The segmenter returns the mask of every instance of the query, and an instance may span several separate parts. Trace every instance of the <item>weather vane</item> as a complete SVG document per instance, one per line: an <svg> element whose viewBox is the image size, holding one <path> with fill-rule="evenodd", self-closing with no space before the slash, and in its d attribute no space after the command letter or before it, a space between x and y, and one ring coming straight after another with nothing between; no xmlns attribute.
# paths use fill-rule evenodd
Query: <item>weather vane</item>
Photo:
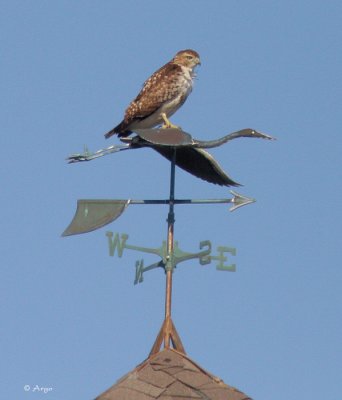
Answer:
<svg viewBox="0 0 342 400"><path fill-rule="evenodd" d="M178 128L153 129L136 130L136 135L130 138L126 137L120 138L124 145L113 145L92 153L87 150L82 154L74 154L67 158L69 163L88 161L120 151L149 147L160 153L171 161L169 198L165 199L155 199L135 200L131 199L117 200L78 200L77 209L74 217L62 236L68 236L93 231L106 225L119 218L129 205L144 205L163 204L168 205L167 230L167 237L160 248L149 248L132 245L127 243L129 236L125 234L106 232L109 248L109 253L113 256L116 250L119 257L123 255L125 249L158 255L160 260L146 267L143 259L136 261L135 284L143 282L143 273L156 268L163 268L166 274L165 319L150 354L158 353L163 342L165 348L169 348L171 341L174 348L186 354L171 317L172 283L172 275L175 267L182 262L191 259L198 259L201 265L208 264L212 261L217 261L217 269L225 271L235 271L235 264L226 264L227 259L226 252L235 255L235 248L221 246L217 247L217 255L213 255L211 242L207 240L200 242L200 251L196 253L190 253L182 251L174 239L175 205L190 204L231 204L230 212L256 201L231 190L233 197L220 199L176 199L175 194L175 169L176 165L194 175L209 182L223 186L240 186L222 170L217 161L204 149L220 146L236 138L244 137L261 138L271 140L271 136L256 131L252 129L244 129L230 134L216 140L206 141L200 141Z"/></svg>

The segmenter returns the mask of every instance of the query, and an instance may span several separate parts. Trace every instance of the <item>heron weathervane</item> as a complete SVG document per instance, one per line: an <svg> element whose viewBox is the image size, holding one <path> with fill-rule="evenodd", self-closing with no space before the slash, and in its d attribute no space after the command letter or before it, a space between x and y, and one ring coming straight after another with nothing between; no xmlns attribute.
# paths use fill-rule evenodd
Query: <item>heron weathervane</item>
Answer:
<svg viewBox="0 0 342 400"><path fill-rule="evenodd" d="M270 140L275 138L252 129L244 129L230 134L218 139L209 141L200 141L178 128L153 129L135 130L136 135L132 137L121 137L122 145L113 145L90 154L87 148L84 153L72 155L67 159L69 163L88 161L110 154L122 151L149 147L161 154L171 162L169 198L159 200L134 200L130 199L120 200L78 200L77 209L73 219L61 236L67 236L89 232L100 228L116 220L125 210L130 205L168 204L167 231L167 238L160 248L147 248L127 244L128 234L120 235L106 232L110 255L114 255L116 249L120 258L123 253L124 249L128 249L156 255L160 257L159 261L145 267L143 260L136 261L136 270L134 283L141 283L145 272L157 268L163 268L166 275L165 308L165 318L159 333L151 350L150 355L157 353L160 349L163 343L165 348L170 348L172 342L173 348L185 354L184 348L171 317L172 291L172 279L174 268L180 263L187 260L197 258L202 265L208 264L213 260L218 260L217 269L228 271L235 271L235 265L227 265L225 253L235 254L235 249L221 246L217 248L218 256L212 255L211 242L207 241L200 242L200 251L196 253L189 253L181 251L174 239L175 205L188 204L217 204L228 203L232 204L231 211L256 201L231 190L232 198L216 199L176 199L175 194L175 170L177 166L197 177L212 183L224 186L241 186L227 175L213 157L205 149L221 146L231 140L242 137L259 138Z"/></svg>

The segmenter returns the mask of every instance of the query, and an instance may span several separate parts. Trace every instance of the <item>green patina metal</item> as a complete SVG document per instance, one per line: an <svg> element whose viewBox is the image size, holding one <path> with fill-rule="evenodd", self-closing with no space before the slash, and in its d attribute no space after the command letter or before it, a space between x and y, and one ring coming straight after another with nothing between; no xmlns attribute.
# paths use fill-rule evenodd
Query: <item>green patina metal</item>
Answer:
<svg viewBox="0 0 342 400"><path fill-rule="evenodd" d="M106 233L108 243L109 255L113 257L116 255L120 258L123 257L124 250L131 250L148 254L152 254L160 257L160 261L146 266L143 259L137 260L135 264L136 269L135 274L134 284L141 283L143 280L143 274L148 271L158 268L163 268L165 271L174 269L179 264L186 261L194 259L198 259L201 265L205 265L209 264L213 261L219 261L216 265L216 270L235 272L236 268L235 264L226 265L228 258L226 254L228 253L234 257L236 254L236 249L231 247L223 246L216 247L217 255L212 255L212 245L209 240L201 241L199 246L201 251L192 253L184 251L180 248L177 241L174 242L174 246L172 252L168 253L166 241L163 241L161 246L157 248L152 248L133 245L128 243L129 235L125 233L121 234L108 231Z"/></svg>
<svg viewBox="0 0 342 400"><path fill-rule="evenodd" d="M73 219L70 224L63 233L62 236L68 236L90 232L100 228L114 221L121 216L129 205L169 205L170 201L169 199L154 200L133 200L129 199L123 200L80 199L77 203L77 208ZM249 198L231 190L230 193L233 194L233 198L213 199L173 199L173 205L200 204L233 204L229 211L233 211L245 205L255 202L255 199Z"/></svg>
<svg viewBox="0 0 342 400"><path fill-rule="evenodd" d="M74 217L70 224L63 233L62 236L67 236L90 232L100 228L116 220L124 211L129 204L129 200L78 200L77 205L77 209Z"/></svg>

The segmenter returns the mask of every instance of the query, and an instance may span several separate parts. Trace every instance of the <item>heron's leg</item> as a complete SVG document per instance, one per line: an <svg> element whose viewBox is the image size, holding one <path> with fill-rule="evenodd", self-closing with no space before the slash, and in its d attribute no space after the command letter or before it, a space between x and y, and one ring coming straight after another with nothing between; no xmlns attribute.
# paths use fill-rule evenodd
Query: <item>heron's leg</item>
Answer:
<svg viewBox="0 0 342 400"><path fill-rule="evenodd" d="M164 121L164 124L162 126L163 129L170 128L176 129L180 129L180 127L175 125L170 122L165 113L162 113L161 115Z"/></svg>

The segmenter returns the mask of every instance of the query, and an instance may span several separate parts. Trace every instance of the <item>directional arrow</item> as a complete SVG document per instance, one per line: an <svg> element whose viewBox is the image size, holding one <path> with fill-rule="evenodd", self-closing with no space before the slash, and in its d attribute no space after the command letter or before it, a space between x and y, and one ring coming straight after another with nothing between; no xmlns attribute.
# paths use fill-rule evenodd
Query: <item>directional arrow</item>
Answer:
<svg viewBox="0 0 342 400"><path fill-rule="evenodd" d="M67 236L90 232L100 228L114 221L121 216L129 204L144 204L151 205L153 204L170 205L170 199L160 200L133 200L129 199L125 200L102 200L82 199L77 201L77 209L74 217L70 224L63 233L62 236ZM216 199L174 199L172 204L233 204L229 211L233 211L245 205L255 202L257 200L242 195L232 190L230 192L233 196L233 198Z"/></svg>

